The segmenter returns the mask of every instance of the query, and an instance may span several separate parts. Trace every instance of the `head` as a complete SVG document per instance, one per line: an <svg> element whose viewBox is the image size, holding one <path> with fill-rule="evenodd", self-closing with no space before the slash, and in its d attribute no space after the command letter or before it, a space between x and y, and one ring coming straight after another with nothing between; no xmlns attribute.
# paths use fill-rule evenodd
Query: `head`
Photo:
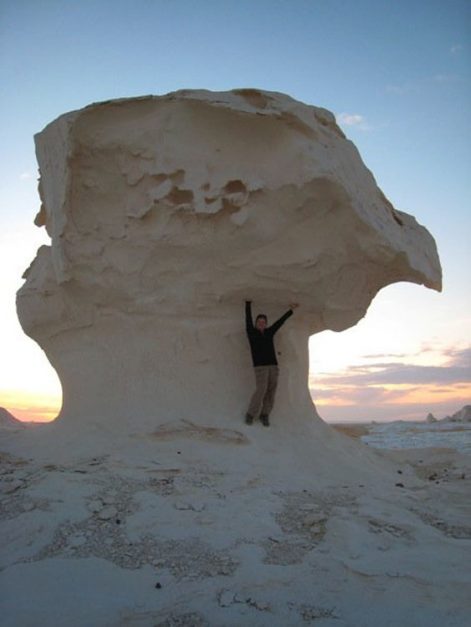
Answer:
<svg viewBox="0 0 471 627"><path fill-rule="evenodd" d="M256 318L255 325L255 326L258 330L263 331L267 326L267 316L263 314L258 314Z"/></svg>

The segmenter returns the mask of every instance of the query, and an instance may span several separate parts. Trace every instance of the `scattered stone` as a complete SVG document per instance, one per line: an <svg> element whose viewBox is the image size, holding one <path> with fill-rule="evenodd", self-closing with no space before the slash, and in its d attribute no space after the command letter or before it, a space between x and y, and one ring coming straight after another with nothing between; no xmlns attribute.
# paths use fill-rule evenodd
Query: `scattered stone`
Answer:
<svg viewBox="0 0 471 627"><path fill-rule="evenodd" d="M86 543L86 538L85 536L81 534L77 534L77 535L70 536L68 539L68 544L73 547L77 547L82 545Z"/></svg>
<svg viewBox="0 0 471 627"><path fill-rule="evenodd" d="M228 607L234 603L235 601L235 594L229 590L221 590L218 595L218 603L220 607Z"/></svg>
<svg viewBox="0 0 471 627"><path fill-rule="evenodd" d="M313 525L317 525L322 522L326 520L326 516L322 514L316 513L314 514L310 514L303 519L303 525L307 527L312 527Z"/></svg>
<svg viewBox="0 0 471 627"><path fill-rule="evenodd" d="M310 529L312 533L316 534L320 534L323 533L324 530L323 530L322 526L318 525L312 525Z"/></svg>
<svg viewBox="0 0 471 627"><path fill-rule="evenodd" d="M471 539L471 525L458 525L447 521L442 518L436 517L434 513L426 512L415 509L413 510L423 522L430 525L441 532L446 536L458 539Z"/></svg>
<svg viewBox="0 0 471 627"><path fill-rule="evenodd" d="M209 624L201 614L194 612L182 614L172 614L165 619L164 621L154 625L153 627L209 627Z"/></svg>
<svg viewBox="0 0 471 627"><path fill-rule="evenodd" d="M413 542L413 537L407 529L400 527L385 520L379 520L372 519L368 520L369 530L370 531L376 534L382 534L386 533L393 536L397 538L401 538L409 542Z"/></svg>
<svg viewBox="0 0 471 627"><path fill-rule="evenodd" d="M116 516L117 515L117 511L115 507L106 507L101 510L98 514L98 518L102 520L108 520Z"/></svg>
<svg viewBox="0 0 471 627"><path fill-rule="evenodd" d="M178 502L174 504L175 509L183 511L188 511L188 510L192 511L199 512L203 511L206 507L206 505L202 503L179 502Z"/></svg>
<svg viewBox="0 0 471 627"><path fill-rule="evenodd" d="M270 604L267 602L257 600L250 597L245 600L247 605L253 607L259 611L269 611L270 609Z"/></svg>
<svg viewBox="0 0 471 627"><path fill-rule="evenodd" d="M300 615L303 620L309 622L324 618L339 618L335 613L335 608L327 608L311 605L302 605L300 609Z"/></svg>
<svg viewBox="0 0 471 627"><path fill-rule="evenodd" d="M19 489L24 487L24 483L22 480L12 479L14 480L10 480L4 481L4 482L2 486L2 491L6 494L10 494L14 492Z"/></svg>
<svg viewBox="0 0 471 627"><path fill-rule="evenodd" d="M310 511L319 509L317 504L309 503L308 504L304 504L299 507L299 510L302 511Z"/></svg>
<svg viewBox="0 0 471 627"><path fill-rule="evenodd" d="M325 524L332 512L333 508L351 507L356 500L342 491L334 492L309 492L304 489L300 492L277 492L283 503L283 509L275 515L276 521L285 535L281 538L268 537L261 545L265 550L264 563L282 565L294 564L302 561L311 550L319 547L326 533ZM318 511L302 516L298 515L304 506L315 504Z"/></svg>
<svg viewBox="0 0 471 627"><path fill-rule="evenodd" d="M229 607L234 604L245 604L258 610L259 611L270 611L270 605L268 602L238 593L226 589L222 589L218 594L218 603L220 607Z"/></svg>

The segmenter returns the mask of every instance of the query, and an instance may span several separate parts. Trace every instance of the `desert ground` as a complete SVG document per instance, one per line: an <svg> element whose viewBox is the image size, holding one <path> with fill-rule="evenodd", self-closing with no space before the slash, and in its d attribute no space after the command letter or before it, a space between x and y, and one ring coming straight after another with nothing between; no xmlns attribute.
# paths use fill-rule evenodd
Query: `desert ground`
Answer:
<svg viewBox="0 0 471 627"><path fill-rule="evenodd" d="M340 627L466 627L471 612L471 457L467 448L443 446L405 448L398 446L398 430L407 445L407 425L396 423L392 425L335 425L366 454L373 447L388 468L388 480L356 482L345 476L343 483L301 479L280 473L271 482L253 467L229 473L225 465L195 459L209 446L218 448L229 457L231 449L221 441L190 441L189 437L150 443L136 442L134 454L118 446L104 455L86 456L79 450L57 457L60 462L8 453L16 434L12 429L1 432L1 533L0 608L3 627L73 626L214 627L310 625ZM377 429L383 434L383 449L361 441ZM265 438L263 426L240 427L241 437L258 431ZM471 435L470 425L455 425L460 441ZM384 447L395 433L394 448ZM429 434L433 424L422 430Z"/></svg>

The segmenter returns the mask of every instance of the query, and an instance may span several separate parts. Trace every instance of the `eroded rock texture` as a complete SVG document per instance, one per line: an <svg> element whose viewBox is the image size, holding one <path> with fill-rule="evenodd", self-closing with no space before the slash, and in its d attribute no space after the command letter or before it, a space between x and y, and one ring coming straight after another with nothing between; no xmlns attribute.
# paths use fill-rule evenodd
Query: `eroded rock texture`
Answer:
<svg viewBox="0 0 471 627"><path fill-rule="evenodd" d="M100 103L61 116L36 136L42 206L35 222L46 227L52 244L40 248L18 293L18 312L24 331L40 344L60 376L64 396L60 422L95 423L126 431L147 431L175 424L234 426L242 419L254 382L244 327L244 299L254 299L254 312L263 311L272 320L285 312L290 301L302 304L276 337L282 370L273 424L293 432L315 423L316 414L307 387L309 335L327 329L340 331L357 323L380 288L397 281L409 281L440 290L440 266L433 238L414 218L393 208L363 163L354 145L346 139L329 111L300 103L283 94L246 89L227 92L190 91Z"/></svg>

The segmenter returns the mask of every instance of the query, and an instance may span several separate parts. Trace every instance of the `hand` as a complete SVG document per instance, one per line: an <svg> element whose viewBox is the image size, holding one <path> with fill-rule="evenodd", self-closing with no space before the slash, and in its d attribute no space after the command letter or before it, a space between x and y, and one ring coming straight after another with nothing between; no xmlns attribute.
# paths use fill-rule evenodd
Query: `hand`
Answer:
<svg viewBox="0 0 471 627"><path fill-rule="evenodd" d="M294 310L299 307L299 303L291 303L289 307L290 307L291 310Z"/></svg>

